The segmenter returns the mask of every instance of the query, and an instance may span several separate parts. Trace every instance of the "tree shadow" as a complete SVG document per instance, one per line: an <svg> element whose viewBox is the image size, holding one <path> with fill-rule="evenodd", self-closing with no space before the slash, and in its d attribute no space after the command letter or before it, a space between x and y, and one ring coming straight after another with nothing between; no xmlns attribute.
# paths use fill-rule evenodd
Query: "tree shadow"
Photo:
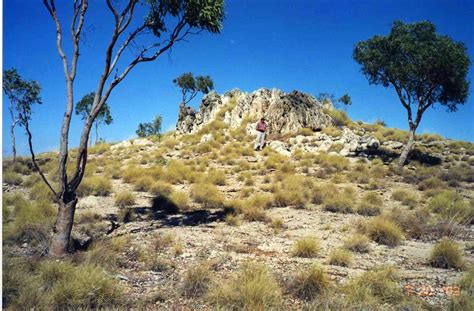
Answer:
<svg viewBox="0 0 474 311"><path fill-rule="evenodd" d="M184 212L180 211L178 206L171 201L167 196L159 195L152 199L152 205L149 207L142 207L130 208L128 213L125 216L123 220L124 223L142 220L152 220L159 221L162 226L166 227L189 226L196 226L224 220L225 216L230 212L227 210L197 210Z"/></svg>
<svg viewBox="0 0 474 311"><path fill-rule="evenodd" d="M408 158L409 161L416 161L422 164L431 166L440 165L442 162L441 158L437 157L421 151L416 148L409 153ZM370 157L380 158L383 162L388 163L392 162L400 157L400 153L388 149L382 148L376 149L368 149L361 151Z"/></svg>

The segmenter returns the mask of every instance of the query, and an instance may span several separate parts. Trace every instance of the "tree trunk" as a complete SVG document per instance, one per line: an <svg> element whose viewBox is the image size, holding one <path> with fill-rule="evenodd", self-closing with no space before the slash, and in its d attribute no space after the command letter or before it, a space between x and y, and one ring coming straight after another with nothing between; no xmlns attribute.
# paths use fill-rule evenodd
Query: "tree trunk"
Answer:
<svg viewBox="0 0 474 311"><path fill-rule="evenodd" d="M73 225L74 219L74 215L77 202L77 198L74 198L66 203L62 201L60 202L52 239L50 247L49 254L54 257L63 257L68 254L69 249L71 233Z"/></svg>
<svg viewBox="0 0 474 311"><path fill-rule="evenodd" d="M16 149L15 138L14 131L15 123L13 120L10 127L10 132L12 145L13 161L15 164L16 160Z"/></svg>
<svg viewBox="0 0 474 311"><path fill-rule="evenodd" d="M98 140L98 122L95 122L95 133L96 131L95 143L97 146Z"/></svg>
<svg viewBox="0 0 474 311"><path fill-rule="evenodd" d="M412 128L411 128L409 132L409 138L407 143L403 149L399 159L398 166L400 168L404 166L407 160L409 154L413 147L415 140L415 135L416 127Z"/></svg>

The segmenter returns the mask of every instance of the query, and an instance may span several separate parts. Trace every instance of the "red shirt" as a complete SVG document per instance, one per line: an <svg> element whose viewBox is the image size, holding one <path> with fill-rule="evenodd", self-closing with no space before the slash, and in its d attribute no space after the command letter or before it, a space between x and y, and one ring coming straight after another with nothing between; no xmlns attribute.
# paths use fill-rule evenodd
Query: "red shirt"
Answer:
<svg viewBox="0 0 474 311"><path fill-rule="evenodd" d="M256 130L261 132L265 132L267 128L267 124L265 122L259 121L257 124Z"/></svg>

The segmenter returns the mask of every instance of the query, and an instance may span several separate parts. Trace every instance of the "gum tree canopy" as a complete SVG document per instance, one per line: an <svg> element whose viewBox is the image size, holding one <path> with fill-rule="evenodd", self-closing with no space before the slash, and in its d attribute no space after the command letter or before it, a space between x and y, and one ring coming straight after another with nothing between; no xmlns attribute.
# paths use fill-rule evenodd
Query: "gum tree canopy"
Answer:
<svg viewBox="0 0 474 311"><path fill-rule="evenodd" d="M402 151L399 161L399 166L403 166L414 144L416 130L425 111L437 103L447 107L447 111L457 111L457 105L466 103L468 95L469 83L466 78L470 64L470 60L465 45L461 42L455 42L448 36L437 34L435 26L431 22L425 21L408 24L396 20L388 36L376 36L366 41L362 41L357 44L353 52L354 59L362 66L361 70L368 79L370 84L380 84L386 87L394 87L401 103L407 112L409 129L409 140Z"/></svg>
<svg viewBox="0 0 474 311"><path fill-rule="evenodd" d="M214 89L213 81L210 76L198 76L194 77L192 73L188 72L189 73L184 73L175 79L174 78L173 83L181 89L182 97L182 102L185 104L189 103L198 93L198 92L202 92L203 94L207 94Z"/></svg>
<svg viewBox="0 0 474 311"><path fill-rule="evenodd" d="M86 120L91 111L95 95L96 93L92 92L87 94L76 104L75 111L76 115L81 115L82 120ZM104 103L96 118L94 122L96 135L95 140L96 145L99 138L98 129L100 124L104 124L109 125L114 122L110 112L110 108L108 104Z"/></svg>
<svg viewBox="0 0 474 311"><path fill-rule="evenodd" d="M74 109L74 83L77 71L83 29L88 16L89 0L60 1L61 9L69 6L72 11L71 20L65 25L59 18L68 14L58 14L55 0L42 0L53 22L54 31L56 35L56 45L62 65L66 82L66 92L65 111L60 132L59 163L59 186L54 192L59 207L50 247L50 256L62 256L67 253L72 229L77 198L76 191L83 178L87 161L88 140L92 125L114 89L138 64L152 62L171 49L175 44L201 32L220 33L224 16L224 0L150 0L94 1L94 7L103 3L112 18L112 25L101 25L101 27L110 28L110 38L105 41L105 50L94 57L103 58L103 66L98 77L88 76L87 80L97 80L96 88L90 113L85 120L72 174L67 175L69 132L71 119ZM96 24L110 20L105 18L90 21ZM100 18L96 12L90 18ZM67 39L71 41L67 44L62 43Z"/></svg>

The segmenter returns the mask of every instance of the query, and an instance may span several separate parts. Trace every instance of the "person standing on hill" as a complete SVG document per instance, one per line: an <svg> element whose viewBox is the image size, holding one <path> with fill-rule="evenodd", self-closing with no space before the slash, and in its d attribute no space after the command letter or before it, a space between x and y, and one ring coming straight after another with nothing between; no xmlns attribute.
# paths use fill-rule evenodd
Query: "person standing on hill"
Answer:
<svg viewBox="0 0 474 311"><path fill-rule="evenodd" d="M259 122L258 122L256 127L257 133L256 142L255 140L254 146L254 150L262 150L264 146L265 142L265 133L267 129L268 126L264 117L262 117Z"/></svg>

